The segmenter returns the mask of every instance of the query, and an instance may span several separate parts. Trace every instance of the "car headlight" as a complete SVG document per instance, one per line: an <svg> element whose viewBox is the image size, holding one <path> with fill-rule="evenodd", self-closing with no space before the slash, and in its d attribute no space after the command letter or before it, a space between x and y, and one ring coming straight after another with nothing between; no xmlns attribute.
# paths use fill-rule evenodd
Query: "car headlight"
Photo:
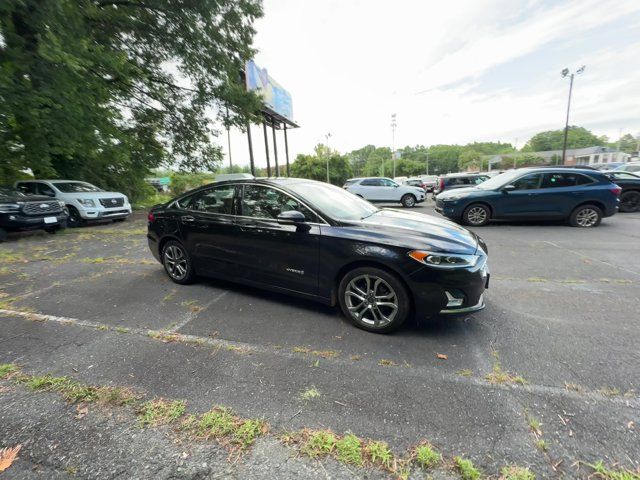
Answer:
<svg viewBox="0 0 640 480"><path fill-rule="evenodd" d="M59 201L57 202L60 207L65 207L65 202L61 201Z"/></svg>
<svg viewBox="0 0 640 480"><path fill-rule="evenodd" d="M95 203L93 199L80 199L78 200L80 204L86 207L95 207Z"/></svg>
<svg viewBox="0 0 640 480"><path fill-rule="evenodd" d="M14 204L0 204L0 212L16 212L20 210L20 205L16 203L12 203Z"/></svg>
<svg viewBox="0 0 640 480"><path fill-rule="evenodd" d="M481 256L477 255L450 253L434 253L426 251L415 250L408 253L411 258L430 267L445 269L467 267L475 266Z"/></svg>

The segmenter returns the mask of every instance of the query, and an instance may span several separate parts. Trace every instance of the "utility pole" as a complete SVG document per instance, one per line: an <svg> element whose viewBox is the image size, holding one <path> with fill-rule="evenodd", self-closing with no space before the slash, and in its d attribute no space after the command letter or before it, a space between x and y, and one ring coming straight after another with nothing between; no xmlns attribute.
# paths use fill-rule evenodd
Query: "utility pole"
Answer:
<svg viewBox="0 0 640 480"><path fill-rule="evenodd" d="M326 160L326 167L327 183L330 183L329 168L330 151L329 144L329 138L331 137L331 133L327 133L325 136L326 142L327 151Z"/></svg>
<svg viewBox="0 0 640 480"><path fill-rule="evenodd" d="M396 118L396 114L394 112L391 116L392 139L392 146L391 151L392 149L393 171L393 178L397 177L396 176L396 165L395 142L395 130L397 126Z"/></svg>
<svg viewBox="0 0 640 480"><path fill-rule="evenodd" d="M562 164L565 165L566 155L566 150L568 133L570 108L571 102L572 88L575 75L583 74L585 67L583 64L575 73L571 73L567 67L561 71L561 76L564 78L568 76L570 77L570 84L568 100L567 107L565 127L564 136L562 158Z"/></svg>
<svg viewBox="0 0 640 480"><path fill-rule="evenodd" d="M226 109L226 126L228 141L229 166L230 168L229 173L232 173L232 161L231 146L230 133L230 129L228 121L229 115L228 106Z"/></svg>

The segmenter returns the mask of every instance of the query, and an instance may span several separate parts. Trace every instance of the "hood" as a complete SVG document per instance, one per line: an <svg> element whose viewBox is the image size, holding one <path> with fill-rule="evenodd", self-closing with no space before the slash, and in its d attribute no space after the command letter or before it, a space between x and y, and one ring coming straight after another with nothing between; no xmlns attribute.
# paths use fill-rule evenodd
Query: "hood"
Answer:
<svg viewBox="0 0 640 480"><path fill-rule="evenodd" d="M408 212L392 209L384 209L357 223L372 231L382 242L412 248L428 250L436 252L442 252L472 254L476 252L478 244L478 237L472 232L452 222L425 214L414 212Z"/></svg>
<svg viewBox="0 0 640 480"><path fill-rule="evenodd" d="M46 196L36 195L29 195L25 196L15 195L8 195L0 194L0 203L15 203L38 202L43 202L58 201L55 198Z"/></svg>
<svg viewBox="0 0 640 480"><path fill-rule="evenodd" d="M478 192L483 190L473 187L461 187L459 188L450 188L444 191L438 195L438 198L442 198L442 199L450 197L455 195L459 195L465 193L473 193Z"/></svg>
<svg viewBox="0 0 640 480"><path fill-rule="evenodd" d="M102 191L98 192L82 192L62 193L63 196L72 198L93 199L116 198L125 197L125 195L121 193L117 192L109 192Z"/></svg>

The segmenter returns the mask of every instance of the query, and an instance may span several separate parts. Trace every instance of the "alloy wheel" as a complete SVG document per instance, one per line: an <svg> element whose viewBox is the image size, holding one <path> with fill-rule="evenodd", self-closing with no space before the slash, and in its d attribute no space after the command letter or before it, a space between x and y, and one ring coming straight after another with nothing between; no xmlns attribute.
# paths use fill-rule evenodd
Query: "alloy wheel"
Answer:
<svg viewBox="0 0 640 480"><path fill-rule="evenodd" d="M478 206L470 209L467 213L467 219L470 224L477 225L481 224L485 222L487 218L487 212L485 208Z"/></svg>
<svg viewBox="0 0 640 480"><path fill-rule="evenodd" d="M175 245L169 245L164 252L164 261L166 269L170 276L176 280L181 280L186 277L188 270L188 266L187 259L182 249Z"/></svg>
<svg viewBox="0 0 640 480"><path fill-rule="evenodd" d="M392 322L398 312L398 298L395 292L388 282L377 276L365 274L353 278L348 284L345 290L345 301L348 311L355 320L365 324L377 327L384 327Z"/></svg>
<svg viewBox="0 0 640 480"><path fill-rule="evenodd" d="M624 195L621 199L620 211L629 212L634 212L640 210L640 193L636 192L629 192Z"/></svg>
<svg viewBox="0 0 640 480"><path fill-rule="evenodd" d="M412 195L408 195L410 196L405 197L404 204L405 207L412 207L414 206L416 201L414 197Z"/></svg>
<svg viewBox="0 0 640 480"><path fill-rule="evenodd" d="M595 225L598 221L599 216L598 212L593 209L589 208L584 208L577 213L576 218L576 222L579 226L584 227L590 227Z"/></svg>

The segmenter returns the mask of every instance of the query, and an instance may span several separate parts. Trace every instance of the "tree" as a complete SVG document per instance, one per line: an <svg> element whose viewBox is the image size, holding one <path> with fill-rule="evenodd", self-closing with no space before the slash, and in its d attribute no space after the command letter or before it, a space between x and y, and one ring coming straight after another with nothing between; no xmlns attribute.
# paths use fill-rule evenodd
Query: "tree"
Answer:
<svg viewBox="0 0 640 480"><path fill-rule="evenodd" d="M619 141L611 144L612 147L617 148L619 143L620 151L628 153L633 153L638 151L638 146L640 143L640 139L636 139L630 134L626 134L620 138Z"/></svg>
<svg viewBox="0 0 640 480"><path fill-rule="evenodd" d="M460 155L458 159L458 167L461 171L471 169L478 170L482 170L482 153L472 149L465 149Z"/></svg>
<svg viewBox="0 0 640 480"><path fill-rule="evenodd" d="M253 56L254 20L263 14L259 0L200 0L195 2L102 0L3 0L0 4L0 157L3 161L0 182L12 180L22 170L31 169L36 176L63 177L90 181L106 188L117 188L133 196L151 168L172 164L186 171L215 170L222 156L220 148L211 141L218 134L212 127L212 116L228 124L243 127L261 105L258 96L245 90L238 77L246 61Z"/></svg>
<svg viewBox="0 0 640 480"><path fill-rule="evenodd" d="M564 130L554 130L537 133L531 138L523 148L522 152L532 152L558 150L562 150L564 138ZM580 148L605 145L605 139L598 137L588 130L582 127L570 126L567 139L567 149Z"/></svg>
<svg viewBox="0 0 640 480"><path fill-rule="evenodd" d="M298 154L295 160L291 165L291 175L294 177L311 179L321 181L326 181L327 175L327 157L329 165L329 175L330 183L341 186L346 180L352 176L352 168L348 157L341 155L338 152L328 149L325 145L319 144L315 147L315 155Z"/></svg>

